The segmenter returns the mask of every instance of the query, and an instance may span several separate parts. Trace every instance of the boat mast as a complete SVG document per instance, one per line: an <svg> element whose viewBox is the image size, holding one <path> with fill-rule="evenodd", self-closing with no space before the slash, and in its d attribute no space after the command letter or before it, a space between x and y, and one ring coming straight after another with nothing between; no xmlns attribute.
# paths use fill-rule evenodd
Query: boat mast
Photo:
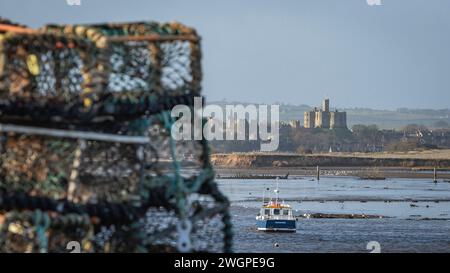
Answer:
<svg viewBox="0 0 450 273"><path fill-rule="evenodd" d="M279 187L277 186L279 186L278 182L279 184L278 176L276 179L276 189L274 191L276 195L275 204L278 204L278 197L279 191Z"/></svg>

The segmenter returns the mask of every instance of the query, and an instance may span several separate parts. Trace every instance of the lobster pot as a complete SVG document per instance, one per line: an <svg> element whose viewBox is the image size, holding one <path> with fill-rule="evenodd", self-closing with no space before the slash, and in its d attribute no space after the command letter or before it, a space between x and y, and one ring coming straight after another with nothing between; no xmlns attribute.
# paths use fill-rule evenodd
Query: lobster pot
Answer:
<svg viewBox="0 0 450 273"><path fill-rule="evenodd" d="M191 251L223 252L226 237L223 231L229 223L225 223L227 204L216 188L208 156L209 152L206 141L186 140L175 141L170 137L169 124L160 115L151 116L145 138L140 137L99 134L96 139L87 132L76 132L87 134L85 138L61 137L50 136L56 129L48 129L48 135L12 132L3 132L0 177L0 191L4 205L0 204L0 223L2 227L0 235L0 251L19 251L38 252L44 239L37 240L36 223L42 223L35 219L37 213L48 215L52 224L46 228L46 252L68 252L64 245L71 241L85 242L79 246L88 252L113 252L156 251L177 252L180 220L178 195L180 186L190 189L184 204L185 214L192 224L191 237ZM55 202L61 202L68 210L58 211ZM60 129L59 133L75 133ZM110 137L110 141L99 140L100 135L102 139ZM98 219L90 222L84 219ZM19 127L30 129L34 127Z"/></svg>
<svg viewBox="0 0 450 273"><path fill-rule="evenodd" d="M178 23L171 23L161 24L154 22L143 22L139 23L108 24L94 25L77 25L65 26L49 25L44 29L48 32L54 32L75 35L81 38L85 38L95 43L97 47L104 50L103 67L108 69L107 90L118 97L131 93L143 95L167 96L192 95L190 96L200 95L201 68L200 39L194 30Z"/></svg>
<svg viewBox="0 0 450 273"><path fill-rule="evenodd" d="M118 202L127 201L137 197L141 182L148 185L165 186L164 181L172 179L175 173L186 179L195 180L206 167L206 144L201 141L188 140L184 141L172 141L168 130L156 119L149 127L146 137L103 134L97 134L102 138L110 141L89 139L90 132L78 131L81 135L86 134L86 139L37 135L10 132L3 134L3 138L0 171L1 186L8 191L20 190L37 195L55 198L68 198L77 202L94 202L101 200ZM71 131L47 129L48 134L58 131L63 133ZM27 129L35 127L19 127Z"/></svg>
<svg viewBox="0 0 450 273"><path fill-rule="evenodd" d="M70 104L94 99L94 93L99 92L103 89L101 83L102 78L99 74L98 66L96 62L98 51L91 42L76 37L42 33L29 34L8 33L0 35L0 98L3 104L7 101L17 101L23 103L42 105L61 104L65 103Z"/></svg>
<svg viewBox="0 0 450 273"><path fill-rule="evenodd" d="M128 196L136 192L139 175L139 167L141 163L137 157L135 144L111 143L96 141L17 134L7 134L3 147L0 173L3 189L10 191L23 191L35 195L44 196L58 199L63 198L68 198L77 202L93 202L98 200L119 201L126 201Z"/></svg>
<svg viewBox="0 0 450 273"><path fill-rule="evenodd" d="M22 122L25 118L63 124L68 122L88 124L106 118L117 120L128 120L170 109L177 104L193 105L193 97L200 95L201 67L200 40L194 30L177 23L166 24L150 23L131 23L111 25L64 25L60 26L50 25L32 33L5 33L0 35L0 109L3 114L0 119Z"/></svg>
<svg viewBox="0 0 450 273"><path fill-rule="evenodd" d="M177 228L179 220L174 212L158 208L150 208L142 219L130 225L120 223L110 224L104 224L96 218L86 214L45 212L38 210L0 212L0 252L5 253L36 253L40 252L57 253L79 252L98 253L143 252L165 253L172 252L179 252L176 239L180 236ZM214 208L217 204L209 200L207 204L204 197L195 201L197 211L193 211L190 215L193 223L193 229L190 234L191 242L191 251L200 252L222 252L224 247L224 232L225 226L222 219L223 215ZM45 232L40 232L41 226L45 228Z"/></svg>
<svg viewBox="0 0 450 273"><path fill-rule="evenodd" d="M64 215L50 214L44 213L40 211L10 211L1 215L0 228L0 251L3 253L34 253L50 251L56 253L66 253L72 251L94 252L93 244L84 239L93 231L94 227L91 223L88 215L68 214ZM36 231L36 227L43 224L47 225L44 234ZM45 246L45 251L42 250Z"/></svg>
<svg viewBox="0 0 450 273"><path fill-rule="evenodd" d="M194 30L178 23L161 24L152 22L90 25L49 25L37 30L0 23L0 252L230 252L232 243L231 223L227 198L218 190L210 160L210 151L206 139L195 140L191 131L178 140L172 133L172 128L194 128L193 120L202 120L194 110L191 119L174 119L169 112L177 104L193 106L194 97L201 94L200 39Z"/></svg>

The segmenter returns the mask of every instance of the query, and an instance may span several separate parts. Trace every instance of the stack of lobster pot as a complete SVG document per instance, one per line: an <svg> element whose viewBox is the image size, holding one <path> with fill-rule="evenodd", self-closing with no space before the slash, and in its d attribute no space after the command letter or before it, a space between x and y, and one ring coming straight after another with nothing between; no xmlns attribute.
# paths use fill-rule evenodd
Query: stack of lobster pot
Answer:
<svg viewBox="0 0 450 273"><path fill-rule="evenodd" d="M171 116L172 107L181 104L193 108L195 97L201 94L201 58L200 39L195 30L178 23L143 22L119 24L79 25L48 25L36 30L4 20L0 21L0 252L231 252L232 238L228 200L218 191L210 161L210 152L206 140L175 140L170 130L178 118Z"/></svg>

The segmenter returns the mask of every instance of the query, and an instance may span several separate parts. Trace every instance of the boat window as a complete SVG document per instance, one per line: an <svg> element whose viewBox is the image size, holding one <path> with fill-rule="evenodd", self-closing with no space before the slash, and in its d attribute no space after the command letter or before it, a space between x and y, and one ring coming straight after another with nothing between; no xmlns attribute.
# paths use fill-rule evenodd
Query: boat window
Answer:
<svg viewBox="0 0 450 273"><path fill-rule="evenodd" d="M280 210L278 209L274 209L274 212L273 210L274 215L280 215Z"/></svg>
<svg viewBox="0 0 450 273"><path fill-rule="evenodd" d="M283 210L283 214L285 215L289 215L289 211L287 210Z"/></svg>
<svg viewBox="0 0 450 273"><path fill-rule="evenodd" d="M265 209L264 212L265 215L269 215L270 214L270 210L269 209Z"/></svg>

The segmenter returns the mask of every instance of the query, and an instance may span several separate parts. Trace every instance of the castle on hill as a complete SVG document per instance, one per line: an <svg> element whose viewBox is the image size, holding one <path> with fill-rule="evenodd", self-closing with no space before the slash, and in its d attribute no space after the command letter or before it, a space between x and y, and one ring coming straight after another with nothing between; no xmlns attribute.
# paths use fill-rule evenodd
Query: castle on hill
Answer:
<svg viewBox="0 0 450 273"><path fill-rule="evenodd" d="M347 128L347 117L346 112L339 112L338 110L330 111L329 102L329 98L324 98L321 109L317 109L316 106L313 111L304 112L304 128L321 128L330 129L343 128Z"/></svg>

